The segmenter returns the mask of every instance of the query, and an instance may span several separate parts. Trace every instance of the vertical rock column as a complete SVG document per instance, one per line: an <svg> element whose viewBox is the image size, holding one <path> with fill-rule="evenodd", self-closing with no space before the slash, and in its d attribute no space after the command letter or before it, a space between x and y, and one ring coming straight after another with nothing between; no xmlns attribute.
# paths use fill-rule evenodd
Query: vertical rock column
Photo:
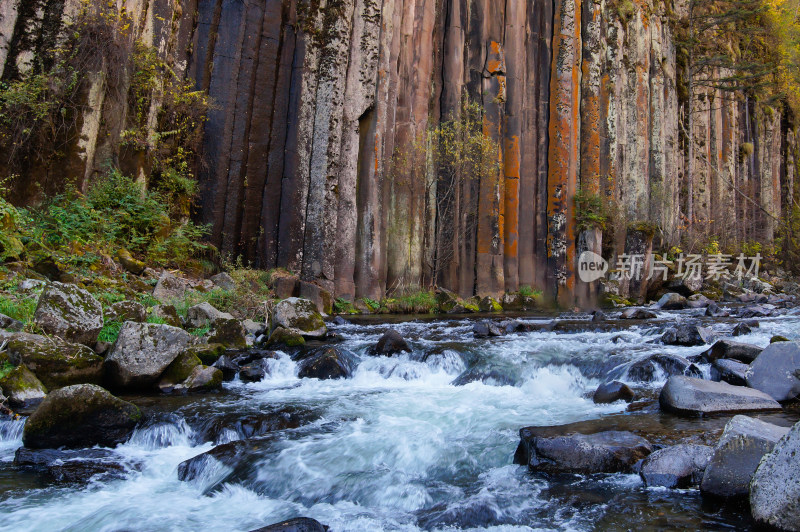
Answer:
<svg viewBox="0 0 800 532"><path fill-rule="evenodd" d="M547 210L548 216L548 258L550 281L547 288L562 306L571 306L574 300L575 278L575 228L573 200L576 190L578 176L579 136L581 33L581 19L580 6L573 0L556 0L555 9L553 41L553 54L550 99L548 198Z"/></svg>

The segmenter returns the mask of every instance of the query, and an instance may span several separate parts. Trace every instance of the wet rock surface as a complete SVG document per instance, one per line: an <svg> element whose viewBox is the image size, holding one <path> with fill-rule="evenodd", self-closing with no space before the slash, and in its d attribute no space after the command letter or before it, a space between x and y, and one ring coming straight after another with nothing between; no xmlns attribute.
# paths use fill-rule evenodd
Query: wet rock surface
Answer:
<svg viewBox="0 0 800 532"><path fill-rule="evenodd" d="M753 476L750 486L750 504L753 517L758 523L784 530L800 530L800 459L800 423L794 425L788 433L776 443L772 451L763 458Z"/></svg>
<svg viewBox="0 0 800 532"><path fill-rule="evenodd" d="M295 518L277 523L253 530L250 532L326 532L330 529L312 518Z"/></svg>
<svg viewBox="0 0 800 532"><path fill-rule="evenodd" d="M376 356L390 356L404 352L409 353L413 351L400 333L393 329L383 334L376 345L370 350L370 354Z"/></svg>
<svg viewBox="0 0 800 532"><path fill-rule="evenodd" d="M347 378L351 377L357 365L357 361L354 355L346 350L335 347L323 347L314 350L307 354L299 362L299 369L298 376L302 378L313 378L325 380Z"/></svg>
<svg viewBox="0 0 800 532"><path fill-rule="evenodd" d="M59 483L77 484L82 485L94 481L106 481L124 478L129 472L141 470L141 463L108 449L85 449L75 450L53 449L30 449L22 447L15 452L14 464L19 467L29 468Z"/></svg>
<svg viewBox="0 0 800 532"><path fill-rule="evenodd" d="M714 452L713 447L701 445L682 444L655 451L645 458L641 466L640 475L647 486L661 486L669 488L686 488L699 484L706 468Z"/></svg>
<svg viewBox="0 0 800 532"><path fill-rule="evenodd" d="M782 409L780 404L765 393L745 387L681 376L674 376L669 378L659 397L660 407L666 411L682 415L701 415L755 411L773 411Z"/></svg>
<svg viewBox="0 0 800 532"><path fill-rule="evenodd" d="M618 381L612 381L599 386L593 395L593 401L598 404L605 404L612 403L619 400L630 402L634 399L635 395L634 391L627 385Z"/></svg>
<svg viewBox="0 0 800 532"><path fill-rule="evenodd" d="M747 385L753 388L764 392L777 401L785 401L796 398L800 392L800 345L796 342L779 342L772 344L762 351L751 364L747 374Z"/></svg>

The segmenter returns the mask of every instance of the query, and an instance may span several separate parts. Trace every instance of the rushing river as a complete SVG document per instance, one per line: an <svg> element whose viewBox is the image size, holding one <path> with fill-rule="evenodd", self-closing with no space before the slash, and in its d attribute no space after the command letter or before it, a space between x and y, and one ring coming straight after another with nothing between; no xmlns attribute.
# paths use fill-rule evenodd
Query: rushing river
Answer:
<svg viewBox="0 0 800 532"><path fill-rule="evenodd" d="M647 400L631 413L626 404L594 405L590 396L607 377L626 379L629 364L655 353L697 354L706 348L666 347L655 342L665 326L702 311L663 312L651 323L598 327L570 316L571 326L483 340L474 340L469 319L388 323L372 322L334 327L346 339L339 345L356 353L361 359L353 379L331 381L296 378L297 365L285 354L270 362L272 375L260 383L227 382L224 393L180 398L132 397L149 419L117 452L125 458L122 478L101 479L82 486L60 484L13 464L14 452L21 444L22 421L0 423L0 530L91 530L248 530L294 516L311 516L335 530L647 530L664 528L743 529L751 526L746 509L703 503L695 490L646 489L635 474L539 477L512 463L520 427L595 420L628 428L654 426L665 442L686 438L713 444L726 420L681 420L658 412L655 398L666 377L656 374L652 383L635 385ZM251 436L264 436L240 469L210 467L191 482L178 481L178 464L218 445ZM800 334L800 316L791 314L759 320L762 327L736 340L766 346L774 333L797 339ZM367 356L366 352L389 327L397 329L411 344L414 353L389 358ZM708 321L722 337L729 333L735 320ZM483 379L457 386L451 383L466 371ZM790 413L770 416L773 422L789 425L797 416ZM551 318L527 316L522 321L546 324ZM279 428L265 434L264 427Z"/></svg>

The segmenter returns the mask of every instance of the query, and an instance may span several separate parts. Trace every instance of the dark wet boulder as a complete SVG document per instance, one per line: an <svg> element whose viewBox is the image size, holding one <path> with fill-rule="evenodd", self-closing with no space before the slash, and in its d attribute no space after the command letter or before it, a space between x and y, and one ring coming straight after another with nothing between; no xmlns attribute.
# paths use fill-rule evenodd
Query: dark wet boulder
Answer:
<svg viewBox="0 0 800 532"><path fill-rule="evenodd" d="M266 359L259 359L242 366L239 371L240 379L244 382L260 382L270 374L270 369Z"/></svg>
<svg viewBox="0 0 800 532"><path fill-rule="evenodd" d="M648 487L659 486L670 488L686 488L697 485L701 480L704 472L714 452L712 447L704 445L680 444L655 451L643 460L639 473L642 479Z"/></svg>
<svg viewBox="0 0 800 532"><path fill-rule="evenodd" d="M208 338L209 343L221 344L229 348L243 348L247 347L246 332L243 325L239 320L231 318L218 318L213 321L213 326Z"/></svg>
<svg viewBox="0 0 800 532"><path fill-rule="evenodd" d="M645 309L639 308L631 308L623 311L620 316L620 319L642 320L655 318L658 316L653 312Z"/></svg>
<svg viewBox="0 0 800 532"><path fill-rule="evenodd" d="M483 320L474 324L473 329L473 337L478 338L498 337L504 335L504 330L499 327L496 323L489 320Z"/></svg>
<svg viewBox="0 0 800 532"><path fill-rule="evenodd" d="M112 446L124 441L142 418L142 414L138 407L114 396L101 387L90 384L82 384L66 387L50 393L26 422L23 433L23 443L28 448L88 447L96 445L105 446Z"/></svg>
<svg viewBox="0 0 800 532"><path fill-rule="evenodd" d="M730 315L730 313L717 305L718 304L711 302L706 308L705 316L710 317L726 317Z"/></svg>
<svg viewBox="0 0 800 532"><path fill-rule="evenodd" d="M257 465L270 450L271 446L278 438L278 432L254 438L239 440L219 445L208 451L195 456L180 463L177 471L179 480L185 482L191 482L199 486L205 495L211 493L221 488L225 483L253 479L258 473Z"/></svg>
<svg viewBox="0 0 800 532"><path fill-rule="evenodd" d="M766 317L772 315L773 309L766 305L754 305L752 306L746 307L740 310L738 316L744 319Z"/></svg>
<svg viewBox="0 0 800 532"><path fill-rule="evenodd" d="M314 378L324 380L333 379L348 378L352 376L357 366L357 361L354 355L348 351L335 347L329 346L315 349L305 356L298 364L299 368L298 377L303 378Z"/></svg>
<svg viewBox="0 0 800 532"><path fill-rule="evenodd" d="M292 297L279 302L275 307L272 316L271 328L273 331L278 327L282 327L295 332L303 337L314 338L321 338L325 336L327 328L320 313L318 312L316 304L310 300Z"/></svg>
<svg viewBox="0 0 800 532"><path fill-rule="evenodd" d="M69 385L84 383L93 383L98 384L102 381L103 373L103 358L95 353L92 349L81 344L67 342L59 339L29 334L19 334L9 338L7 351L10 362L15 365L24 365L33 372L42 383L50 390Z"/></svg>
<svg viewBox="0 0 800 532"><path fill-rule="evenodd" d="M704 474L700 487L704 495L723 498L742 497L748 495L750 482L763 456L772 450L775 445L790 430L747 416L737 415L727 423Z"/></svg>
<svg viewBox="0 0 800 532"><path fill-rule="evenodd" d="M750 365L735 360L725 359L716 359L712 366L712 380L725 382L737 386L746 386L746 375Z"/></svg>
<svg viewBox="0 0 800 532"><path fill-rule="evenodd" d="M391 329L382 335L377 344L370 349L369 353L374 356L391 356L405 352L410 353L413 351L412 350L406 341L398 331Z"/></svg>
<svg viewBox="0 0 800 532"><path fill-rule="evenodd" d="M800 422L787 433L761 461L752 479L750 486L750 506L753 517L757 523L783 530L800 530L800 458Z"/></svg>
<svg viewBox="0 0 800 532"><path fill-rule="evenodd" d="M685 296L672 292L668 292L661 297L657 303L658 308L665 310L681 310L687 308L689 305Z"/></svg>
<svg viewBox="0 0 800 532"><path fill-rule="evenodd" d="M607 431L590 434L574 434L552 437L535 436L535 428L521 429L521 446L524 450L518 450L515 460L523 459L531 471L535 471L553 474L558 473L574 473L587 474L600 473L631 472L634 465L653 451L653 446L646 440L628 431Z"/></svg>
<svg viewBox="0 0 800 532"><path fill-rule="evenodd" d="M328 532L328 527L311 518L300 517L277 523L254 530L250 532Z"/></svg>
<svg viewBox="0 0 800 532"><path fill-rule="evenodd" d="M732 359L748 364L754 361L763 350L760 346L723 339L714 343L711 348L706 351L702 354L703 358L709 362L713 362L718 359Z"/></svg>
<svg viewBox="0 0 800 532"><path fill-rule="evenodd" d="M733 337L746 335L751 333L753 328L758 328L759 325L757 321L750 320L752 321L744 321L737 324L733 329L731 334Z"/></svg>
<svg viewBox="0 0 800 532"><path fill-rule="evenodd" d="M600 385L594 393L593 396L593 402L597 404L607 404L622 400L629 403L635 398L635 394L631 388L622 382L616 381L612 381Z"/></svg>
<svg viewBox="0 0 800 532"><path fill-rule="evenodd" d="M67 341L91 346L96 343L99 333L103 326L103 316L102 305L87 291L72 284L53 282L47 285L39 298L34 317L34 321L46 334L55 335Z"/></svg>
<svg viewBox="0 0 800 532"><path fill-rule="evenodd" d="M659 402L662 410L682 415L695 416L722 413L730 413L754 411L777 411L782 410L780 404L765 393L749 388L683 376L671 376L659 395Z"/></svg>
<svg viewBox="0 0 800 532"><path fill-rule="evenodd" d="M133 390L148 388L155 385L163 372L194 340L192 336L184 330L166 325L126 322L121 329L118 338L104 363L104 368L109 382L117 388Z"/></svg>
<svg viewBox="0 0 800 532"><path fill-rule="evenodd" d="M711 332L707 329L692 323L684 323L674 327L670 328L665 331L661 338L662 343L666 345L691 346L703 345L710 342L712 338Z"/></svg>
<svg viewBox="0 0 800 532"><path fill-rule="evenodd" d="M688 308L705 308L715 302L702 294L695 294L688 298Z"/></svg>
<svg viewBox="0 0 800 532"><path fill-rule="evenodd" d="M702 373L697 366L693 364L687 359L678 355L662 353L649 356L641 360L635 362L627 369L627 376L629 380L644 382L652 382L665 376L682 375L686 375L701 378Z"/></svg>
<svg viewBox="0 0 800 532"><path fill-rule="evenodd" d="M794 342L782 342L771 344L751 363L747 376L747 385L753 388L766 393L777 401L787 401L797 397L800 392L800 343Z"/></svg>
<svg viewBox="0 0 800 532"><path fill-rule="evenodd" d="M59 449L32 449L21 447L15 453L14 464L18 467L30 469L51 479L58 483L76 484L83 485L93 481L106 481L124 478L128 472L141 470L141 464L109 449L90 448L77 450Z"/></svg>
<svg viewBox="0 0 800 532"><path fill-rule="evenodd" d="M222 372L223 380L226 381L230 381L234 380L239 371L240 366L233 361L231 357L227 355L223 355L218 360L214 362L212 366L218 369Z"/></svg>
<svg viewBox="0 0 800 532"><path fill-rule="evenodd" d="M147 317L147 310L143 304L133 301L123 301L112 304L106 311L104 317L106 322L116 322L123 323L126 321L145 322Z"/></svg>
<svg viewBox="0 0 800 532"><path fill-rule="evenodd" d="M592 313L592 322L602 322L608 320L608 316L601 310L597 309L599 310L594 310Z"/></svg>
<svg viewBox="0 0 800 532"><path fill-rule="evenodd" d="M696 275L698 276L674 276L667 282L666 286L667 288L684 296L689 297L701 290L703 282L702 276Z"/></svg>
<svg viewBox="0 0 800 532"><path fill-rule="evenodd" d="M47 390L35 375L23 365L19 365L8 372L0 381L0 388L8 400L8 404L15 410L21 413L27 413L32 411L44 400Z"/></svg>
<svg viewBox="0 0 800 532"><path fill-rule="evenodd" d="M350 322L346 319L341 316L335 316L332 321L332 325L333 324L337 326L343 326L350 325Z"/></svg>

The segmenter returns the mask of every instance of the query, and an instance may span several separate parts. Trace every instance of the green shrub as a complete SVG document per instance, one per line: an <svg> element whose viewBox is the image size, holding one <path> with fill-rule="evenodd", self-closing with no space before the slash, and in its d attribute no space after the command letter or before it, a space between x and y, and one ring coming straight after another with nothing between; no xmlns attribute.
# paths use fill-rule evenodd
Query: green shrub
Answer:
<svg viewBox="0 0 800 532"><path fill-rule="evenodd" d="M6 377L15 367L12 363L6 360L1 363L0 364L0 379L2 379Z"/></svg>
<svg viewBox="0 0 800 532"><path fill-rule="evenodd" d="M37 304L37 298L24 297L16 298L7 294L0 296L0 313L4 314L25 324L32 322Z"/></svg>
<svg viewBox="0 0 800 532"><path fill-rule="evenodd" d="M115 321L111 321L105 323L99 334L98 338L98 342L114 343L118 337L123 324L119 322Z"/></svg>

